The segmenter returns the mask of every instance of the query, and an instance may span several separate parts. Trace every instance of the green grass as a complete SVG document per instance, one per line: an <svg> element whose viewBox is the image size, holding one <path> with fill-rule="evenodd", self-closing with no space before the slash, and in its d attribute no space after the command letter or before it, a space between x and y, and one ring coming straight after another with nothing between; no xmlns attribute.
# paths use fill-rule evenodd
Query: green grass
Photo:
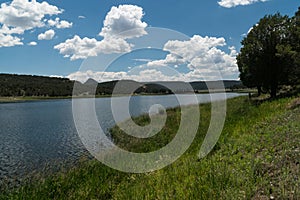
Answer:
<svg viewBox="0 0 300 200"><path fill-rule="evenodd" d="M210 122L210 104L200 105L201 115L200 127L193 143L186 153L173 164L161 170L145 174L132 174L122 173L109 168L94 160L82 162L79 166L64 173L57 174L47 178L41 178L12 191L1 190L0 199L269 199L273 197L277 199L300 199L300 164L300 109L295 98L288 98L264 102L259 105L251 103L245 96L228 100L227 116L225 126L220 139L214 149L208 156L201 160L197 158L202 142ZM137 152L149 152L162 147L172 139L177 130L180 117L180 109L169 109L166 127L158 135L146 140L136 139L125 135L116 127L112 129L112 135L116 143L123 148ZM142 116L133 120L137 123L143 125L149 123L149 117Z"/></svg>

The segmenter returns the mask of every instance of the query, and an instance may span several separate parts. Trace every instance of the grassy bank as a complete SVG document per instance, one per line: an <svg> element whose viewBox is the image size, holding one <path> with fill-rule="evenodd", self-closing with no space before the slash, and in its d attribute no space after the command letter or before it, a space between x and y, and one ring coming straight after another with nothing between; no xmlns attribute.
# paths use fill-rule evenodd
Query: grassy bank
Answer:
<svg viewBox="0 0 300 200"><path fill-rule="evenodd" d="M210 104L200 105L201 115L200 127L192 145L186 153L173 164L161 170L146 174L125 174L109 168L96 161L85 161L79 166L65 173L58 174L46 179L42 178L13 191L1 190L0 199L140 199L268 199L272 198L281 199L300 199L300 122L300 108L296 98L281 99L262 103L258 105L252 103L245 97L239 97L228 101L227 118L221 138L212 152L204 159L198 160L197 156L210 121ZM180 114L180 109L172 109L168 112L168 118L166 126L158 135L146 140L135 139L124 135L117 127L112 130L112 134L117 144L125 149L137 152L148 152L160 148L169 142L177 131ZM133 120L140 124L149 124L149 117L142 116Z"/></svg>

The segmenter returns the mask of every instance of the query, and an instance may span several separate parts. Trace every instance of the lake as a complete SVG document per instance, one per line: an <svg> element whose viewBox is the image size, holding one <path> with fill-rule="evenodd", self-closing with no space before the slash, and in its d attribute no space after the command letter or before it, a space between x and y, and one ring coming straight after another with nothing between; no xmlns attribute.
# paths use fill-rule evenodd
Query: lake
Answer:
<svg viewBox="0 0 300 200"><path fill-rule="evenodd" d="M43 169L49 165L55 168L62 162L73 163L79 160L83 155L87 155L87 151L82 144L77 133L73 119L72 108L72 100L56 100L15 103L6 103L0 104L0 182L9 181L13 179L18 179L34 171L38 171ZM180 106L174 94L166 96L133 96L130 101L130 105L129 109L132 116L138 116L147 112L153 104L160 104L166 108L170 108ZM95 100L96 113L101 126L108 134L108 130L115 125L111 110L111 98L99 98ZM197 94L198 103L205 103L214 100L222 100L225 94L219 94ZM180 95L185 105L191 104L190 95ZM231 98L243 95L242 94L232 93L227 93L225 98ZM74 101L93 101L93 99L77 99ZM121 117L119 120L126 120ZM115 97L120 99L125 97Z"/></svg>

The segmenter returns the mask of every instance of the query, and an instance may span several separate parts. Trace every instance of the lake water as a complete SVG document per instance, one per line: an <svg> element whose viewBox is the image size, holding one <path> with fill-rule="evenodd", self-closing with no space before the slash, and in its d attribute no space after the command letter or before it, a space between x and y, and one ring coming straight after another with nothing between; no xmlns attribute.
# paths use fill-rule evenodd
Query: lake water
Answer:
<svg viewBox="0 0 300 200"><path fill-rule="evenodd" d="M41 101L17 103L8 103L0 104L0 182L22 177L33 171L38 171L42 169L47 165L55 165L62 161L75 162L83 155L87 153L79 138L74 124L72 112L72 100L53 100L49 101ZM137 116L148 112L151 106L155 104L160 104L166 108L177 107L179 103L174 95L166 96L135 96L130 99L130 112L132 116ZM111 127L115 125L111 110L111 98L99 98L95 99L96 111L100 125L104 130L108 131ZM196 96L200 103L210 102L211 98L210 94L200 94ZM190 95L181 95L185 105L191 104L190 100ZM216 100L220 100L225 96L221 94L212 94L212 99ZM228 93L226 98L233 98L242 94ZM74 101L88 101L85 99L77 99ZM125 97L116 97L120 99ZM93 99L87 100L92 101Z"/></svg>

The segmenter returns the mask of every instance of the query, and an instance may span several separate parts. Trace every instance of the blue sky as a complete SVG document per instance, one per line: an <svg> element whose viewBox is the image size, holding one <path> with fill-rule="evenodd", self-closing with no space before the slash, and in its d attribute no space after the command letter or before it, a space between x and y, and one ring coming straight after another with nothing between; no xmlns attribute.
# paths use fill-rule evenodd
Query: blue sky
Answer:
<svg viewBox="0 0 300 200"><path fill-rule="evenodd" d="M224 79L238 79L238 73L233 59L241 47L240 42L249 29L264 15L278 12L292 16L300 5L298 0L271 0L267 1L257 0L203 0L166 0L160 1L146 0L118 1L112 0L108 1L100 0L79 1L63 0L46 0L47 4L41 4L42 1L15 0L11 1L1 1L0 16L0 73L9 73L43 75L49 76L54 75L67 77L84 81L88 76L103 81L114 79L124 79L131 78L139 80L158 79L168 79L162 69L167 66L179 74L176 80L182 78L181 74L189 74L182 79L187 81L201 79L200 75L206 79L214 79L212 71L216 69L220 69ZM162 45L163 50L157 50L145 49L132 52L128 49L131 45L135 46L135 40L143 37L149 33L151 27L167 28L184 34L188 37L173 36L178 42L165 41ZM93 67L110 54L118 53L120 57L104 72L100 72ZM140 32L136 31L129 36L115 36L116 29L126 30L127 25L136 28L141 28ZM105 18L107 22L107 30L103 30ZM113 18L116 14L121 16L119 21ZM129 12L133 12L132 21L129 20ZM84 45L92 45L87 50ZM107 45L115 45L111 47L107 51ZM27 17L21 16L24 11ZM125 7L119 5L133 5ZM69 45L76 45L73 49ZM186 48L179 49L182 45ZM80 69L84 61L84 67ZM93 63L91 66L85 63ZM168 31L164 34L172 33ZM184 56L175 56L179 54ZM136 69L130 72L132 68Z"/></svg>

